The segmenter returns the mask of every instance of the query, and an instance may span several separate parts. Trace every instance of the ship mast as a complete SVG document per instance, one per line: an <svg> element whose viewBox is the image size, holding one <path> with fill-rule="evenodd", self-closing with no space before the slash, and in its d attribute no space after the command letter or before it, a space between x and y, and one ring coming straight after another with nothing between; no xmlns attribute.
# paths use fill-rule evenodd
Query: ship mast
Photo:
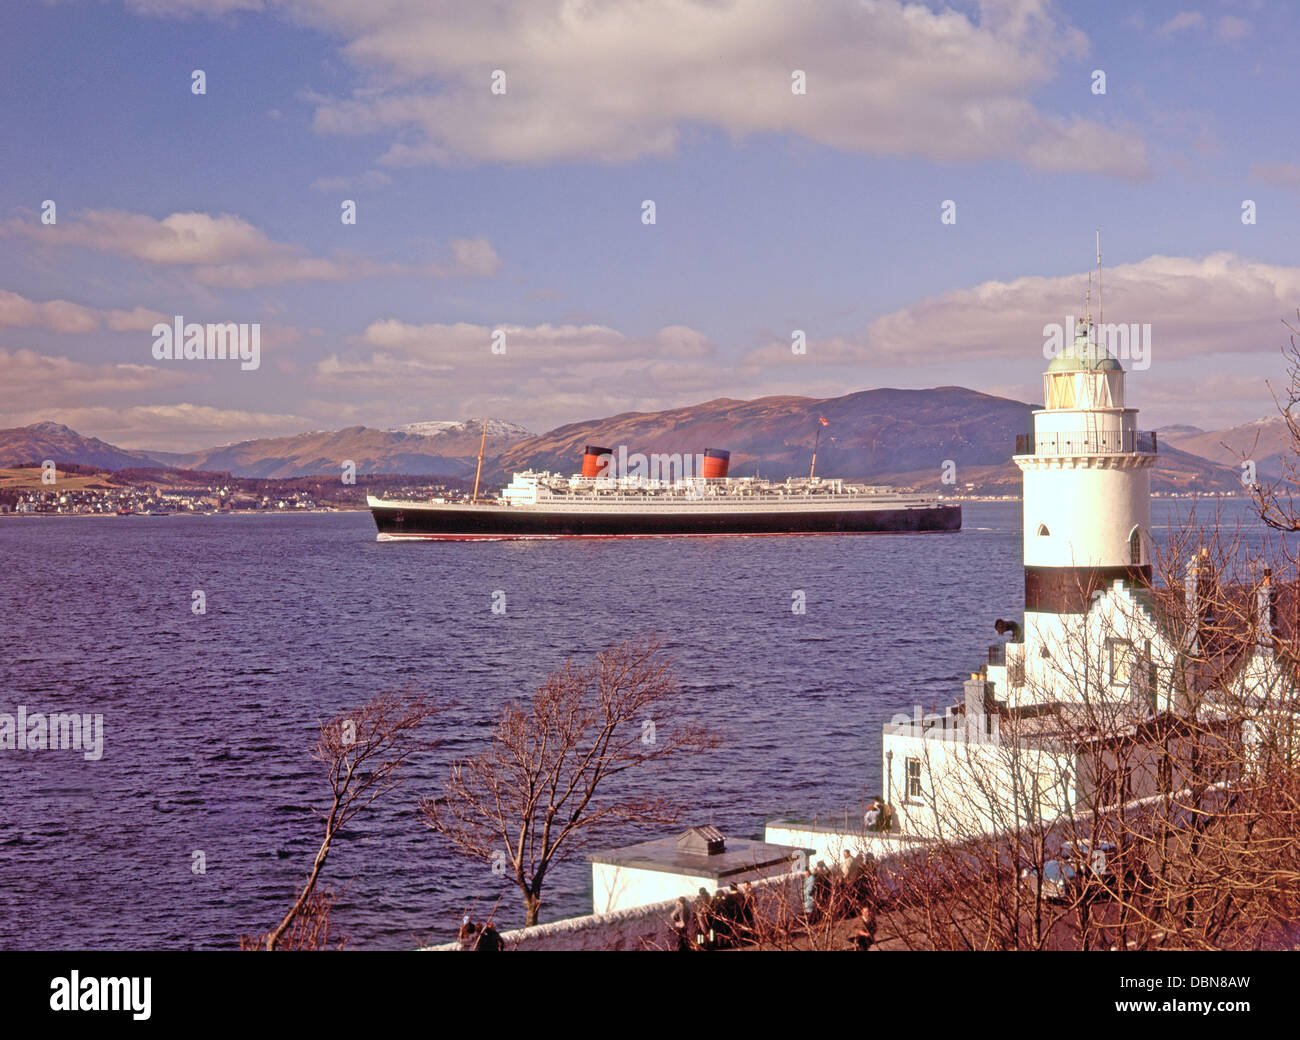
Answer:
<svg viewBox="0 0 1300 1040"><path fill-rule="evenodd" d="M474 488L472 501L477 503L480 477L485 445L487 428L487 417L483 421L482 436L478 456Z"/></svg>
<svg viewBox="0 0 1300 1040"><path fill-rule="evenodd" d="M820 431L824 424L824 419L819 418L817 428L814 447L810 467L809 479L812 480L814 477L817 452L820 438Z"/></svg>

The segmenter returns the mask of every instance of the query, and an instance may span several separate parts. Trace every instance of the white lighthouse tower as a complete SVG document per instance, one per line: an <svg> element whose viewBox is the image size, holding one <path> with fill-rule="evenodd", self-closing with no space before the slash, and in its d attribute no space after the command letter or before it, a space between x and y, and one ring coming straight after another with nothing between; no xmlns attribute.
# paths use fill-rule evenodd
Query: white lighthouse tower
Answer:
<svg viewBox="0 0 1300 1040"><path fill-rule="evenodd" d="M1052 691L1059 683L1061 656L1077 643L1094 593L1118 580L1148 586L1151 580L1149 483L1156 456L1155 434L1139 434L1136 409L1125 407L1125 374L1119 361L1109 356L1085 318L1074 341L1050 363L1044 376L1044 408L1033 413L1033 433L1019 440L1014 461L1023 473L1023 534L1025 577L1024 659L1027 678L1043 697L1068 696L1068 691Z"/></svg>

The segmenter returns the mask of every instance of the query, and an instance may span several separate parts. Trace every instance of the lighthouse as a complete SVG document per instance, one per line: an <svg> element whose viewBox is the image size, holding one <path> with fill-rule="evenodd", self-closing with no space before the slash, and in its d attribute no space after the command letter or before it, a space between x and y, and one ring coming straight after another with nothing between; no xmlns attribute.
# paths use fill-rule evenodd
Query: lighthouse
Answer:
<svg viewBox="0 0 1300 1040"><path fill-rule="evenodd" d="M1073 343L1051 361L1044 375L1044 407L1033 413L1033 433L1018 439L1015 462L1023 474L1023 548L1025 585L1024 663L1045 695L1051 690L1069 639L1081 632L1095 594L1119 580L1136 585L1151 585L1150 472L1156 460L1155 434L1138 433L1136 409L1125 406L1125 373L1119 361L1108 354L1089 319L1083 319Z"/></svg>

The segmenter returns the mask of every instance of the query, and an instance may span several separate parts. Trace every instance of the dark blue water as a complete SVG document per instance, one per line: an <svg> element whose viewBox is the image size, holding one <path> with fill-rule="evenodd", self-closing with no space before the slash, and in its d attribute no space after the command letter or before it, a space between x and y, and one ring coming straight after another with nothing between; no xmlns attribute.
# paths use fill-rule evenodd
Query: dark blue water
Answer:
<svg viewBox="0 0 1300 1040"><path fill-rule="evenodd" d="M442 746L411 766L407 783L362 817L331 854L326 877L342 889L334 920L357 947L400 948L453 936L462 911L502 900L501 922L520 924L517 895L484 863L463 858L423 825L414 807L455 757L483 746L502 702L526 695L551 668L633 634L660 631L686 690L684 710L723 731L723 749L641 781L695 808L685 822L712 822L733 836L760 836L767 818L854 806L880 787L880 726L895 712L950 704L995 637L992 622L1022 609L1019 502L966 504L964 531L953 535L564 542L378 544L367 514L250 517L10 518L0 521L0 711L72 711L105 716L104 758L92 763L73 751L0 751L0 948L225 948L278 922L310 865L322 827L310 810L326 802L324 774L310 756L319 722L362 703L379 690L414 686L459 704L436 723ZM590 911L590 873L581 849L547 881L543 920ZM206 593L207 615L190 612L194 589ZM806 615L791 613L793 590L806 592ZM506 592L507 614L491 613L493 591ZM206 859L206 874L191 870L196 850ZM626 830L614 843L657 835Z"/></svg>

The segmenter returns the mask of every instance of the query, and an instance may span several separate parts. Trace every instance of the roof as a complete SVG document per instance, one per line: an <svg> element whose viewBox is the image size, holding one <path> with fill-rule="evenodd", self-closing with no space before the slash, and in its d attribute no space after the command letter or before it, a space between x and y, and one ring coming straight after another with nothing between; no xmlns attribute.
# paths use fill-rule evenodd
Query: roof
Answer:
<svg viewBox="0 0 1300 1040"><path fill-rule="evenodd" d="M1158 632L1173 646L1189 646L1195 629L1197 649L1184 652L1184 675L1189 692L1200 693L1223 688L1232 683L1260 650L1269 650L1289 679L1300 686L1300 580L1285 582L1267 578L1270 604L1268 624L1271 636L1264 636L1258 616L1263 582L1219 584L1212 564L1203 564L1198 579L1201 586L1199 607L1193 613L1185 587L1164 585L1148 587L1125 582L1121 583L1132 600L1150 617Z"/></svg>
<svg viewBox="0 0 1300 1040"><path fill-rule="evenodd" d="M717 880L763 868L784 865L793 871L796 854L809 850L745 839L729 839L726 851L710 855L686 851L679 847L677 835L648 841L618 849L589 854L587 858L590 862L621 867L711 878Z"/></svg>
<svg viewBox="0 0 1300 1040"><path fill-rule="evenodd" d="M1090 325L1085 322L1081 324L1078 334L1071 346L1063 350L1050 363L1047 369L1049 373L1077 371L1124 371L1118 360L1110 356L1106 349L1089 338Z"/></svg>

